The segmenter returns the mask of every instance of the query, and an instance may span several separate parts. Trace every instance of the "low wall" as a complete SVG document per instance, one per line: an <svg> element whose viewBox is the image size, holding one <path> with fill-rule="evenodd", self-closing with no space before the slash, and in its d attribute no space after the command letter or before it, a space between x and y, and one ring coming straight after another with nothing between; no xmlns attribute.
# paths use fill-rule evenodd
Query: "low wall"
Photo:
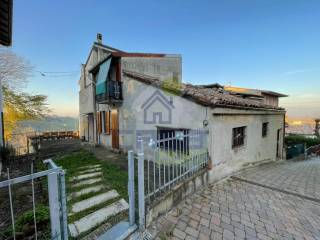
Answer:
<svg viewBox="0 0 320 240"><path fill-rule="evenodd" d="M188 179L180 183L172 188L171 191L160 197L154 202L149 206L147 207L146 222L146 226L148 227L152 221L161 215L171 210L175 206L183 200L187 196L199 190L208 184L208 171L209 170L205 169Z"/></svg>

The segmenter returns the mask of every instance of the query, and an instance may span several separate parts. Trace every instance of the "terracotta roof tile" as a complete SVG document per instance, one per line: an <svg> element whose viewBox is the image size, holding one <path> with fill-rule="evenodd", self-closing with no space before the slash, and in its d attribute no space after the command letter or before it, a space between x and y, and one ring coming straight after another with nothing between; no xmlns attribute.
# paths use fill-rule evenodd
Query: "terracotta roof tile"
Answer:
<svg viewBox="0 0 320 240"><path fill-rule="evenodd" d="M285 111L283 108L267 105L258 100L249 99L245 99L238 96L234 95L220 87L217 83L216 87L209 88L200 85L184 84L168 84L168 82L164 82L159 79L155 77L146 75L131 71L123 70L124 75L130 78L137 80L146 84L152 85L158 88L161 88L165 90L170 91L180 96L191 100L205 106L216 107L234 107L249 108L253 109L262 110Z"/></svg>

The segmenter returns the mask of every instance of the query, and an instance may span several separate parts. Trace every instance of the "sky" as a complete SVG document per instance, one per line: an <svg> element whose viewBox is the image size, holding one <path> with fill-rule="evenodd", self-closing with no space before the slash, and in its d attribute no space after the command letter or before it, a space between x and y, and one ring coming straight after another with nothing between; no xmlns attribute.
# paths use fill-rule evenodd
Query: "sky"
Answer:
<svg viewBox="0 0 320 240"><path fill-rule="evenodd" d="M13 20L13 50L30 61L36 70L29 80L27 92L46 94L54 114L66 116L78 116L78 82L80 75L80 65L85 62L98 32L103 34L103 43L125 51L182 54L183 81L196 84L217 83L243 87L272 90L290 95L280 101L281 106L286 107L289 117L320 117L320 30L320 0L227 0L223 1L211 0L151 0L137 1L77 0L15 0ZM41 76L40 72L68 72L61 75Z"/></svg>

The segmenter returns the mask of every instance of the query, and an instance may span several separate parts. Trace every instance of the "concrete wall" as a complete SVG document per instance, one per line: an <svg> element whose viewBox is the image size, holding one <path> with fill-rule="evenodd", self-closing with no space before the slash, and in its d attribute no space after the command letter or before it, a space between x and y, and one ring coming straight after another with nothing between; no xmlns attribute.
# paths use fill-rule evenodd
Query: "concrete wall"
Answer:
<svg viewBox="0 0 320 240"><path fill-rule="evenodd" d="M279 146L279 154L282 155L283 137L283 113L275 113L256 111L241 110L215 109L212 118L213 123L210 130L211 133L210 140L213 147L211 150L211 154L213 165L217 167L222 171L231 173L251 163L273 161L277 160L277 130L281 128ZM236 127L241 127L246 125L245 138L245 143L243 146L232 148L232 129ZM262 137L262 123L268 122L268 132L266 137Z"/></svg>
<svg viewBox="0 0 320 240"><path fill-rule="evenodd" d="M123 80L123 102L119 110L119 123L120 137L119 135L120 148L125 151L135 148L136 136L136 130L141 131L152 130L154 133L157 129L157 127L182 128L193 129L203 127L203 122L206 118L206 108L178 96L176 96L167 92L162 92L167 99L172 98L174 108L172 108L172 120L171 124L161 124L158 122L154 124L144 124L144 110L142 106L158 89L152 86L143 84L143 83L124 77ZM111 146L111 135L100 134L101 143L109 147ZM105 104L99 104L99 111L106 111L115 107Z"/></svg>
<svg viewBox="0 0 320 240"><path fill-rule="evenodd" d="M273 106L278 106L279 104L279 98L276 96L271 95L267 94L262 94L264 98L263 101L265 104Z"/></svg>
<svg viewBox="0 0 320 240"><path fill-rule="evenodd" d="M125 57L121 59L122 65L122 69L138 72L142 74L150 75L156 77L160 78L162 80L175 80L181 83L182 75L182 70L181 55L167 55L164 57Z"/></svg>
<svg viewBox="0 0 320 240"><path fill-rule="evenodd" d="M79 120L80 126L79 124L80 137L85 136L89 142L94 143L95 141L95 136L94 132L95 132L96 126L95 122L96 122L95 114L96 110L95 95L95 86L93 83L92 75L88 72L98 63L110 54L110 52L104 49L99 48L95 46L92 49L88 58L86 64L82 65L81 74L79 82L79 88L80 86L79 95ZM87 114L93 114L90 119L90 123L88 126ZM88 131L90 132L89 137L88 135Z"/></svg>

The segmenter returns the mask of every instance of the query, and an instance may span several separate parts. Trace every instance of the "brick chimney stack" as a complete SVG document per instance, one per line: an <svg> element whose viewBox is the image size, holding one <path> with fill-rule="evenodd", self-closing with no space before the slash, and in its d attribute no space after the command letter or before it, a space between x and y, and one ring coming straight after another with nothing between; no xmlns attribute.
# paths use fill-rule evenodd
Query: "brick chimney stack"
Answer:
<svg viewBox="0 0 320 240"><path fill-rule="evenodd" d="M320 137L320 119L315 119L315 135L318 137Z"/></svg>
<svg viewBox="0 0 320 240"><path fill-rule="evenodd" d="M102 44L102 34L101 33L97 33L97 42L100 44Z"/></svg>

